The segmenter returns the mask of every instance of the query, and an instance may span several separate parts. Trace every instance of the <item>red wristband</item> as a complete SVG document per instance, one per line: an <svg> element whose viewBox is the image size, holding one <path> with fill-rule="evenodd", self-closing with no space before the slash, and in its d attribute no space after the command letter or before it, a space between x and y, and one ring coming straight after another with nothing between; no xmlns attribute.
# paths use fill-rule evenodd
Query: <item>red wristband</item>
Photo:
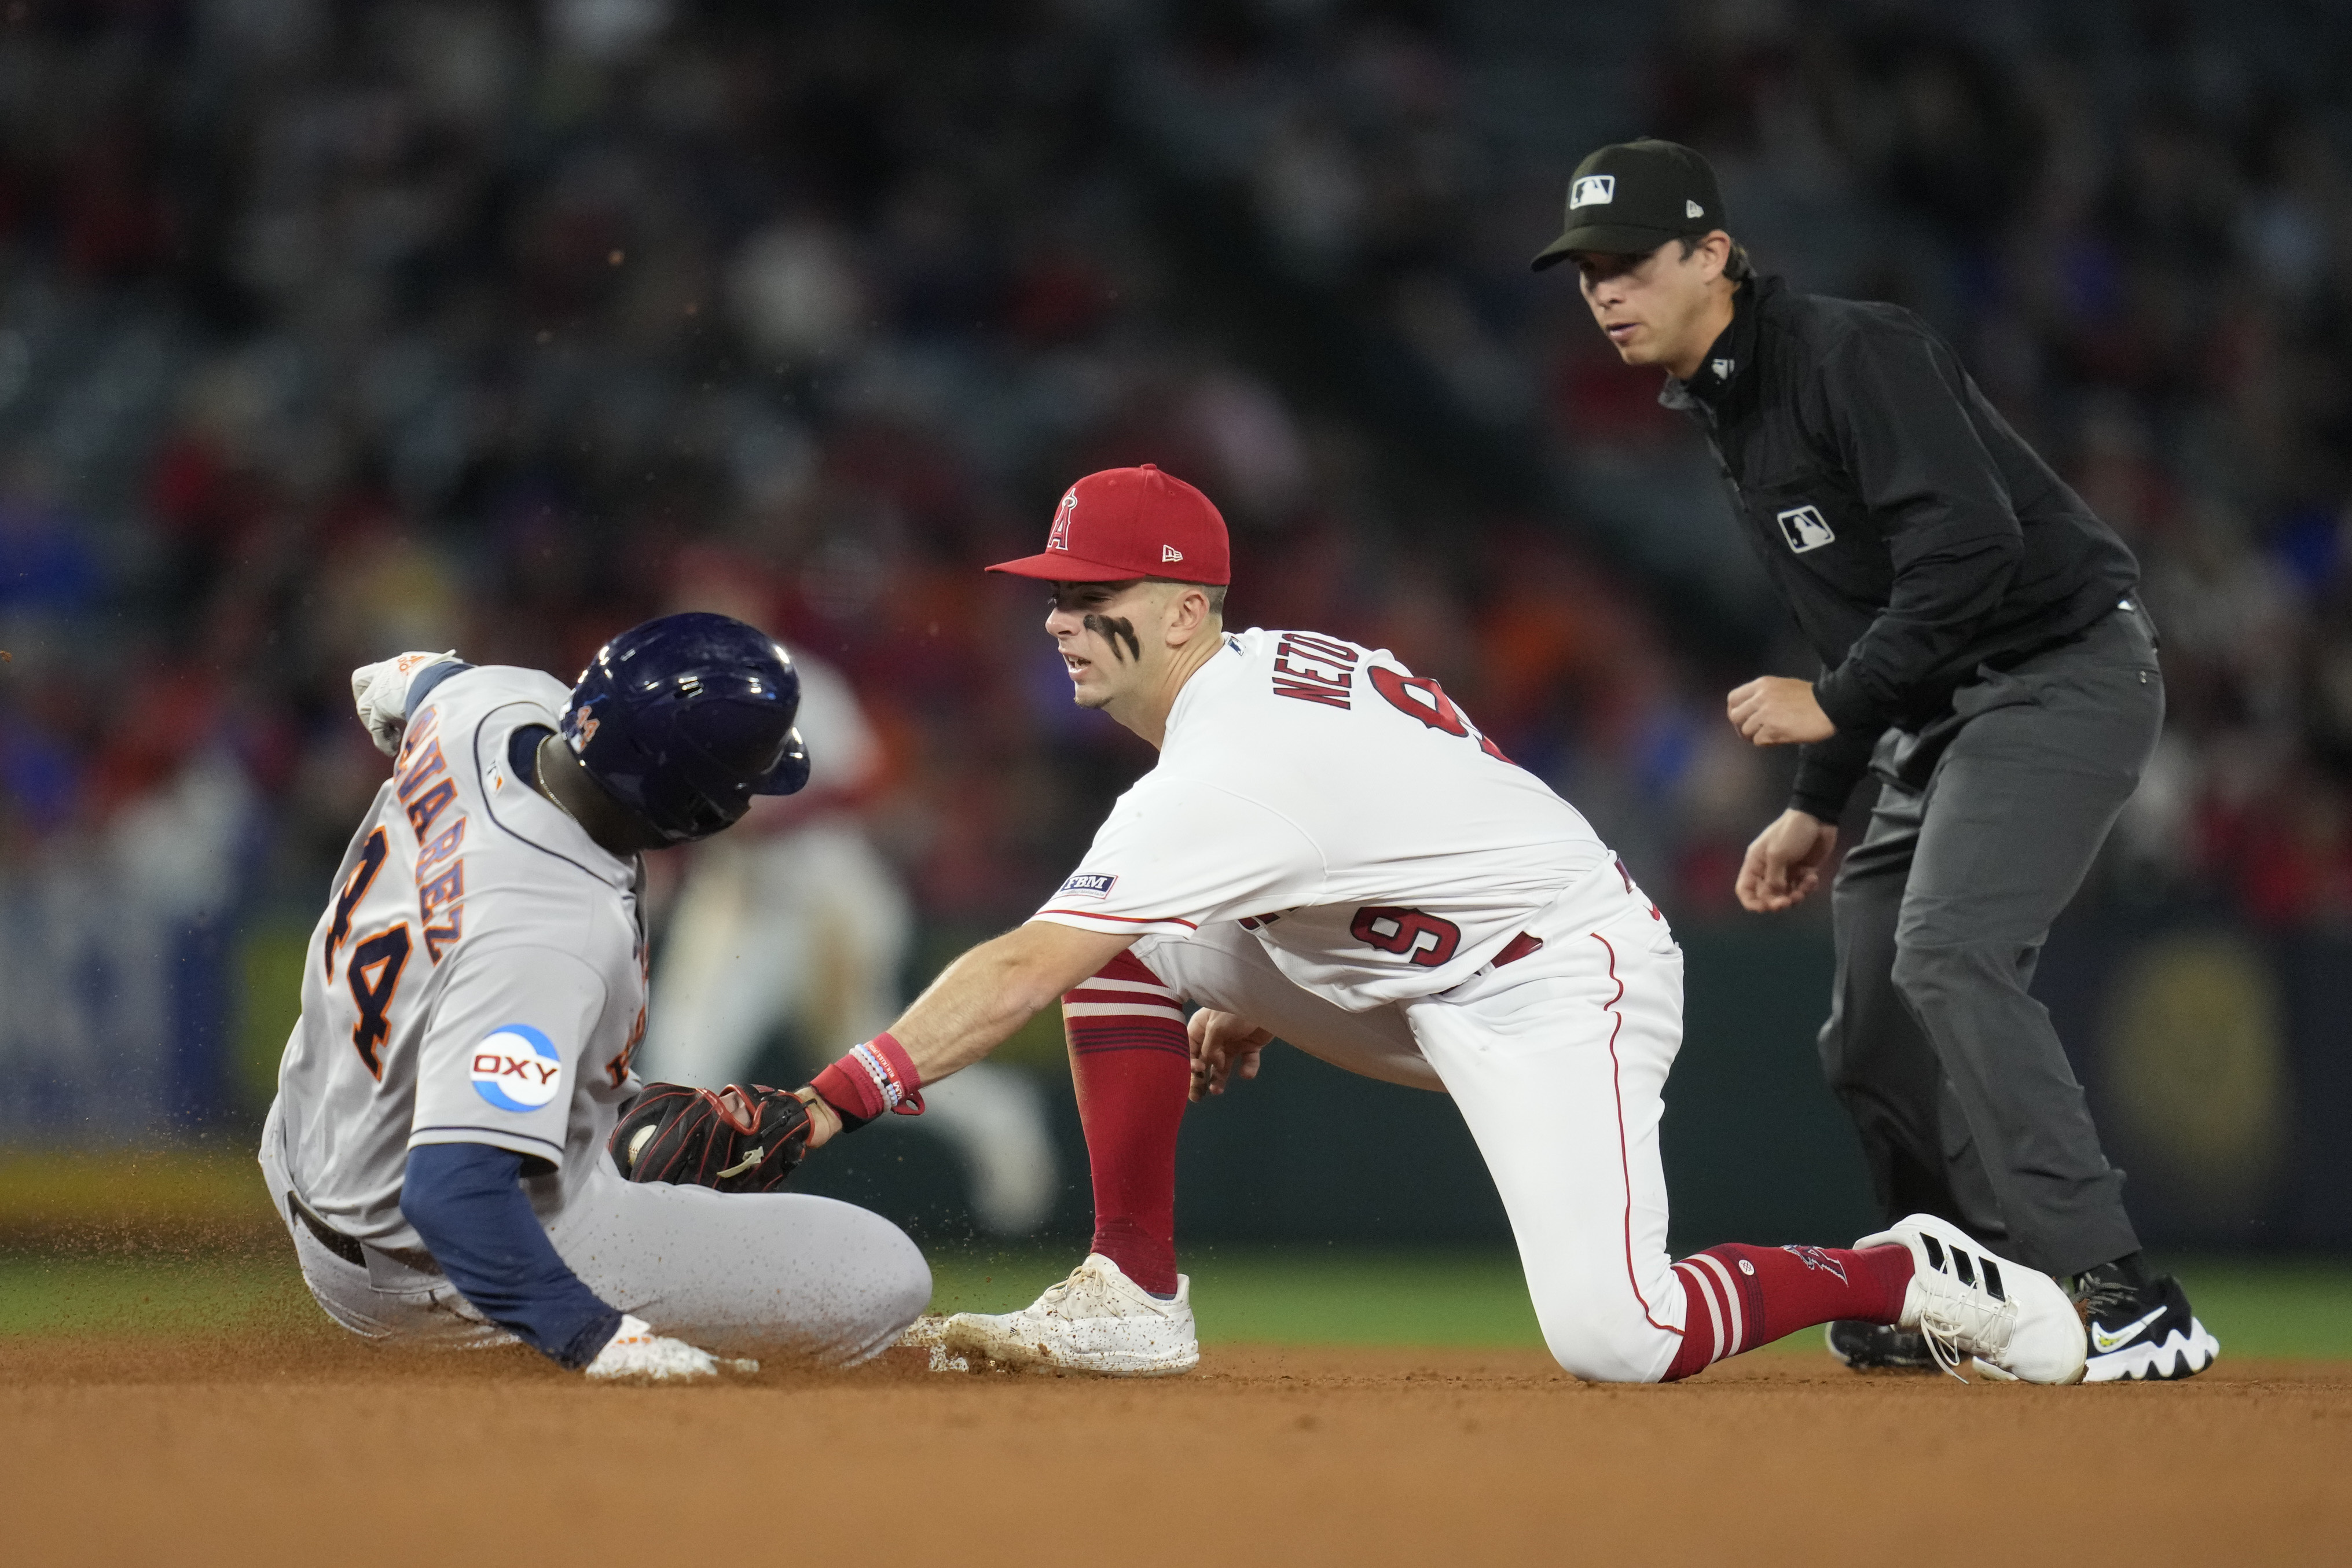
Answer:
<svg viewBox="0 0 2352 1568"><path fill-rule="evenodd" d="M905 1049L887 1031L858 1046L820 1072L810 1084L817 1095L842 1115L861 1124L890 1110L901 1114L919 1114L925 1106L919 1092L921 1080Z"/></svg>

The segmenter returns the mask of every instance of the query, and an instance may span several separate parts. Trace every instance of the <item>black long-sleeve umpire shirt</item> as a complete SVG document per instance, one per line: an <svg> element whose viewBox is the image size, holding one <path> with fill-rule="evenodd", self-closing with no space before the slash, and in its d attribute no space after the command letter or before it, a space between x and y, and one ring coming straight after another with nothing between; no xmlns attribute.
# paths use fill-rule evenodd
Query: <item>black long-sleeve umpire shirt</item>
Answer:
<svg viewBox="0 0 2352 1568"><path fill-rule="evenodd" d="M1894 306L1798 294L1770 277L1740 287L1732 321L1688 382L1669 378L1660 401L1690 414L1710 437L1748 539L1824 666L1814 693L1838 734L1803 748L1790 804L1824 820L1835 821L1888 725L1916 731L1948 711L1953 692L1986 664L2000 669L2080 633L2136 588L2138 566L2126 546L2000 416L1946 345L1915 314Z"/></svg>

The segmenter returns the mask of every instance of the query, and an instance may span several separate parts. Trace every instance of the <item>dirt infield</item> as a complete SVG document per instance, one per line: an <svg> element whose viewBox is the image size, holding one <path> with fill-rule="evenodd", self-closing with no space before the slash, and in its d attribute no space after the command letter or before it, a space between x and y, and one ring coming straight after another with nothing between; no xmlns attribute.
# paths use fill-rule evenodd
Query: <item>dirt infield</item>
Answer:
<svg viewBox="0 0 2352 1568"><path fill-rule="evenodd" d="M845 1375L771 1370L736 1387L593 1388L518 1350L423 1356L303 1333L200 1345L27 1338L0 1341L0 1406L7 1414L8 1560L29 1563L625 1562L654 1563L1480 1563L1586 1561L1972 1563L2088 1553L2124 1562L2344 1562L2352 1518L2352 1365L2235 1363L2186 1385L2055 1390L1855 1375L1794 1355L1750 1358L1668 1389L1580 1385L1528 1354L1212 1348L1199 1375L1155 1383L928 1375L900 1359Z"/></svg>

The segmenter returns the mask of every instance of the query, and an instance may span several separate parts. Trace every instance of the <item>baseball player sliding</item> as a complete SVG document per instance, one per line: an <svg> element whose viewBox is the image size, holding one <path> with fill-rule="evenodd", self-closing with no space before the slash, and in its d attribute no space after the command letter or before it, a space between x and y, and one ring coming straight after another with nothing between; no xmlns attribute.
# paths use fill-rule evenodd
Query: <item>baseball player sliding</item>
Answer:
<svg viewBox="0 0 2352 1568"><path fill-rule="evenodd" d="M516 1337L589 1377L711 1375L722 1353L761 1347L853 1363L890 1343L929 1301L929 1272L911 1240L882 1218L824 1197L770 1193L801 1155L808 1117L794 1096L738 1088L719 1095L660 1086L637 1103L669 1126L701 1128L732 1157L700 1176L734 1194L625 1181L604 1152L621 1106L640 1090L630 1060L646 1027L641 850L709 837L742 816L755 794L791 794L807 779L807 756L793 727L799 683L784 653L755 629L719 615L680 614L647 622L607 643L571 692L544 674L414 653L354 673L359 715L396 765L352 840L310 946L301 1016L289 1042L258 1156L315 1298L332 1319L364 1337L475 1345ZM638 1170L670 1169L640 1137Z"/></svg>
<svg viewBox="0 0 2352 1568"><path fill-rule="evenodd" d="M1160 764L1119 800L1077 871L1028 923L957 959L887 1031L857 1047L806 1087L813 1147L883 1113L919 1107L920 1087L980 1059L1034 1012L1062 997L1094 1176L1098 1232L1090 1256L1022 1312L947 1319L942 1348L1006 1364L1133 1375L1184 1372L1199 1358L1186 1282L1173 1268L1174 1134L1191 1090L1216 1091L1276 1033L1341 1067L1452 1093L1505 1199L1547 1344L1561 1366L1585 1379L1672 1380L1797 1329L1846 1317L1922 1328L1948 1364L1971 1354L2032 1382L2068 1383L2083 1375L2085 1336L2070 1301L2050 1277L1994 1257L1948 1222L1916 1215L1845 1249L1722 1246L1672 1260L1658 1142L1662 1089L1680 1040L1682 958L1664 921L1577 811L1507 758L1438 687L1381 652L1319 633L1223 630L1229 554L1223 518L1200 491L1148 465L1089 475L1064 496L1044 552L992 568L1053 584L1047 621L1081 705L1099 708L1160 748Z"/></svg>

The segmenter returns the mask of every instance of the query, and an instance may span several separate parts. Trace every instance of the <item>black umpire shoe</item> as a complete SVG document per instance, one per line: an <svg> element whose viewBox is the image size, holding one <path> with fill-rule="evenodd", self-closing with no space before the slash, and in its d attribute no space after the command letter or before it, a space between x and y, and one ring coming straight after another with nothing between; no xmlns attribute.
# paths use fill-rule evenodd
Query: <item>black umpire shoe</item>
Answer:
<svg viewBox="0 0 2352 1568"><path fill-rule="evenodd" d="M2112 1265L2076 1277L2074 1292L2084 1319L2089 1343L2084 1382L2184 1379L2208 1368L2219 1354L2220 1343L2195 1318L2182 1288L2172 1275L2157 1276L2135 1286L2116 1276Z"/></svg>
<svg viewBox="0 0 2352 1568"><path fill-rule="evenodd" d="M1825 1333L1829 1350L1847 1367L1860 1372L1936 1372L1939 1370L1922 1332L1858 1320L1837 1320L1829 1324Z"/></svg>

